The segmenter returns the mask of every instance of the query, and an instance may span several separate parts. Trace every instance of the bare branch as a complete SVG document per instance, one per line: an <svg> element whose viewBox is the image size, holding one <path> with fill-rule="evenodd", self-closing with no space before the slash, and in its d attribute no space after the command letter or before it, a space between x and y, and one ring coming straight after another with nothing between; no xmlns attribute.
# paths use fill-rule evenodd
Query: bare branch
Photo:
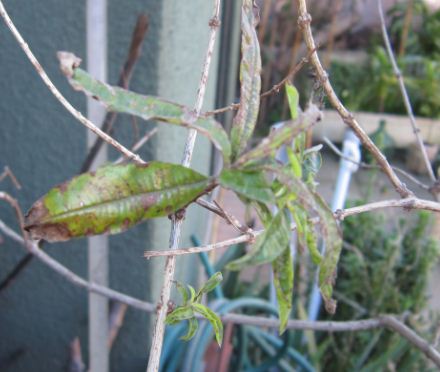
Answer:
<svg viewBox="0 0 440 372"><path fill-rule="evenodd" d="M160 357L162 349L165 326L165 321L168 309L168 305L175 268L175 256L168 256L166 262L164 272L164 280L161 292L160 301L158 305L157 316L154 328L153 336L147 370L147 372L155 372L159 370ZM216 0L215 2L213 15L209 22L210 30L209 40L196 99L193 112L193 120L197 120L202 108L205 95L211 61L218 29L220 25L220 18L221 0ZM176 214L172 218L172 224L170 236L170 249L173 250L177 249L179 245L181 228L183 221L183 217ZM196 130L191 129L188 134L181 164L186 167L190 166L192 156L197 135Z"/></svg>
<svg viewBox="0 0 440 372"><path fill-rule="evenodd" d="M404 324L393 316L382 316L378 318L367 319L355 321L313 321L289 320L286 328L292 330L309 330L331 332L358 331L386 327L393 331L397 332L420 350L438 366L440 366L440 353L432 346ZM72 283L78 286L107 297L114 300L146 312L153 312L156 308L153 304L142 301L100 285L88 282L80 277L52 258L39 248L37 242L26 241L20 236L6 225L0 219L0 230L7 236L21 244L31 253L36 256L46 265ZM238 314L228 314L221 317L223 322L228 323L252 325L262 327L279 328L279 320L271 318Z"/></svg>
<svg viewBox="0 0 440 372"><path fill-rule="evenodd" d="M316 50L312 50L314 51L308 52L307 56L301 59L300 62L291 68L286 77L276 84L270 89L264 92L260 96L260 98L265 98L274 93L278 93L287 82L291 81L298 72L303 68L305 64L309 62L310 55ZM240 103L235 103L228 106L211 111L204 113L208 116L214 115L233 110L237 110L240 106Z"/></svg>
<svg viewBox="0 0 440 372"><path fill-rule="evenodd" d="M440 203L414 197L408 197L408 198L388 200L371 203L343 210L337 210L334 214L335 218L342 221L347 217L358 214L374 211L379 209L392 208L417 209L434 211L435 212L440 212ZM152 257L164 257L175 256L205 252L245 242L249 242L254 238L262 233L264 230L253 231L252 237L248 234L216 243L203 246L186 248L177 250L170 250L152 251L148 250L144 252L144 257L148 259ZM310 221L315 224L319 222L319 219L314 218ZM293 222L291 225L291 230L295 230L297 225Z"/></svg>
<svg viewBox="0 0 440 372"><path fill-rule="evenodd" d="M21 186L17 179L11 170L7 165L6 167L5 165L4 170L0 175L0 182L1 182L7 177L9 177L16 188L16 189L20 190L21 188Z"/></svg>
<svg viewBox="0 0 440 372"><path fill-rule="evenodd" d="M3 200L7 202L14 210L16 214L20 229L25 239L28 239L28 233L24 228L24 218L20 208L17 200L8 194L8 193L0 191L0 200Z"/></svg>
<svg viewBox="0 0 440 372"><path fill-rule="evenodd" d="M74 108L54 85L44 70L15 26L7 13L1 0L0 1L0 14L8 27L16 39L18 43L32 64L35 68L37 72L51 92L64 107L80 122L90 130L127 157L138 163L145 163L139 156L133 153L117 141L103 131Z"/></svg>
<svg viewBox="0 0 440 372"><path fill-rule="evenodd" d="M335 217L341 220L345 219L346 217L362 213L374 211L379 209L390 208L418 209L424 210L428 210L436 212L440 212L440 203L432 201L421 199L414 197L408 197L408 198L389 200L375 202L343 210L339 210L335 212Z"/></svg>
<svg viewBox="0 0 440 372"><path fill-rule="evenodd" d="M315 69L318 78L331 104L338 112L342 119L355 133L363 144L365 148L369 150L390 180L397 192L403 197L412 196L412 193L398 177L388 162L386 158L357 122L354 117L344 106L336 94L329 80L328 75L322 66L316 50L315 42L312 33L310 24L311 22L311 17L307 10L306 0L297 0L298 6L298 24L303 30L305 42L309 51L314 51L311 56L311 62Z"/></svg>
<svg viewBox="0 0 440 372"><path fill-rule="evenodd" d="M153 128L152 130L147 133L135 143L131 149L134 152L138 151L143 145L147 142L158 132L158 128ZM123 155L116 160L115 159L114 164L119 164L125 161L126 159Z"/></svg>
<svg viewBox="0 0 440 372"><path fill-rule="evenodd" d="M324 141L333 152L341 158L359 166L366 169L371 169L384 170L379 166L374 164L370 164L363 162L358 162L344 155L327 137L323 137ZM400 168L393 166L391 166L393 170L397 173L399 173L410 180L418 186L426 191L430 191L431 187L425 184L420 181L415 177L409 173Z"/></svg>
<svg viewBox="0 0 440 372"><path fill-rule="evenodd" d="M407 90L406 89L403 77L401 72L397 64L391 45L388 35L384 16L383 11L382 2L381 0L377 0L377 3L381 26L382 33L387 52L395 75L398 81L400 89L406 110L417 142L420 150L422 154L424 162L430 178L434 183L436 180L426 149L424 145L423 140L420 134L420 130L417 124L413 111Z"/></svg>
<svg viewBox="0 0 440 372"><path fill-rule="evenodd" d="M109 298L126 304L138 309L149 312L152 312L156 309L154 305L121 293L104 286L89 282L79 276L40 249L37 241L26 241L19 235L5 224L1 219L0 221L0 229L5 235L24 246L27 250L27 251L35 256L46 265L73 284Z"/></svg>
<svg viewBox="0 0 440 372"><path fill-rule="evenodd" d="M148 30L149 22L148 17L144 14L140 14L134 28L130 45L127 57L119 77L118 86L128 89L134 68L141 52L142 43ZM81 167L80 173L90 170L90 167L104 142L101 137L97 137L90 149ZM106 133L111 135L114 123L117 117L117 112L107 112L101 128ZM138 150L131 150L134 152Z"/></svg>
<svg viewBox="0 0 440 372"><path fill-rule="evenodd" d="M195 202L204 208L216 214L222 218L228 223L238 230L239 232L244 233L253 234L253 230L249 227L244 225L234 216L227 212L215 201L212 203L199 197Z"/></svg>

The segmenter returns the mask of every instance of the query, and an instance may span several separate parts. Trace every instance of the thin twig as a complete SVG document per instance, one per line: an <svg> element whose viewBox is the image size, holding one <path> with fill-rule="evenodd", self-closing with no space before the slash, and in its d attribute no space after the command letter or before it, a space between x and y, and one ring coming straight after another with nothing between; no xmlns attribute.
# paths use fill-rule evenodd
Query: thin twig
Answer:
<svg viewBox="0 0 440 372"><path fill-rule="evenodd" d="M17 200L7 193L2 191L0 191L0 200L3 200L7 202L14 210L16 214L20 229L25 239L28 239L28 233L24 228L25 223L24 222L24 218L20 208Z"/></svg>
<svg viewBox="0 0 440 372"><path fill-rule="evenodd" d="M215 201L212 203L204 199L200 198L196 200L197 204L210 211L216 214L222 218L228 223L238 230L239 232L253 234L253 230L247 226L243 225L236 217L227 212Z"/></svg>
<svg viewBox="0 0 440 372"><path fill-rule="evenodd" d="M111 289L107 287L90 282L80 277L39 248L38 241L26 241L19 235L5 224L1 219L0 221L0 230L8 237L21 244L27 249L27 251L36 257L41 261L70 282L77 286L82 287L90 291L106 297L129 305L133 307L144 311L151 312L155 311L155 307L153 304L146 302L140 300Z"/></svg>
<svg viewBox="0 0 440 372"><path fill-rule="evenodd" d="M289 320L286 328L293 330L309 330L329 332L359 331L384 327L397 332L426 354L436 365L440 366L440 355L438 351L409 328L393 316L382 316L378 318L367 319L355 321L313 321ZM89 282L83 279L52 258L43 251L39 249L37 241L26 241L19 235L0 220L0 229L4 234L22 245L46 265L73 284L138 309L147 312L154 312L156 308L153 304L136 299L132 297L110 289L106 287ZM243 324L252 325L262 327L279 328L279 320L271 318L238 314L228 314L221 317L222 321L226 323Z"/></svg>
<svg viewBox="0 0 440 372"><path fill-rule="evenodd" d="M408 197L408 198L388 200L376 202L350 208L343 210L339 210L335 211L335 217L341 220L345 219L346 217L362 213L374 211L380 209L389 208L393 208L416 209L427 210L436 212L440 212L440 203L432 201L421 199L414 197Z"/></svg>
<svg viewBox="0 0 440 372"><path fill-rule="evenodd" d="M148 30L149 23L148 18L145 14L141 14L138 18L132 34L132 37L127 57L119 77L118 86L128 89L135 65L141 54L142 43ZM97 137L90 149L81 167L80 173L89 171L92 163L104 142L101 137ZM117 112L107 112L101 128L106 133L111 134L115 120L116 122ZM138 150L131 150L134 152Z"/></svg>
<svg viewBox="0 0 440 372"><path fill-rule="evenodd" d="M131 151L135 152L139 150L144 144L150 140L152 136L153 136L158 132L158 128L156 127L151 130L135 143L131 149ZM114 161L114 164L119 164L123 162L127 159L123 156L120 157Z"/></svg>
<svg viewBox="0 0 440 372"><path fill-rule="evenodd" d="M174 255L167 258L164 271L164 280L161 292L160 301L157 308L157 315L153 333L153 336L148 363L147 372L157 372L159 369L160 358L162 349L165 326L165 321L168 309L168 303L170 296L172 281L174 276L176 259ZM193 120L196 120L200 114L203 104L214 47L218 29L220 25L220 18L221 0L216 0L215 2L213 15L209 22L210 30L210 35L198 90L193 112ZM181 228L183 221L183 217L177 214L172 217L172 224L170 236L170 249L177 249L179 244ZM196 130L191 129L188 134L181 164L186 167L190 166L192 156L197 135Z"/></svg>
<svg viewBox="0 0 440 372"><path fill-rule="evenodd" d="M288 82L292 80L297 73L303 68L305 64L309 62L309 58L314 51L309 52L307 56L303 58L294 66L290 70L284 79L282 79L279 83L275 84L272 88L264 92L260 96L260 98L266 98L272 94L278 93L283 86ZM240 106L240 103L235 103L228 106L211 111L206 112L205 115L210 116L222 113L233 110L237 110Z"/></svg>
<svg viewBox="0 0 440 372"><path fill-rule="evenodd" d="M335 210L334 217L339 220L343 221L346 217L362 213L364 213L386 208L394 208L415 209L428 210L436 212L440 212L440 203L414 197L407 197L409 198L387 200L378 202L371 203L342 210ZM194 254L202 252L206 252L217 249L234 245L239 243L250 242L252 238L257 236L264 232L264 230L253 231L253 236L246 235L246 234L230 239L216 243L203 246L186 248L175 250L168 250L154 251L148 250L144 252L144 257L147 258L169 256L177 256L189 254ZM319 221L316 217L310 220L313 223L318 223ZM296 225L292 222L291 229L296 230Z"/></svg>
<svg viewBox="0 0 440 372"><path fill-rule="evenodd" d="M432 181L435 182L436 180L426 149L424 145L423 140L420 134L420 130L417 124L407 90L406 89L402 74L397 64L391 45L388 35L381 0L377 0L378 9L381 25L382 34L386 48L390 61L392 65L393 71L398 81L400 89L404 103L415 137L424 160L425 166Z"/></svg>
<svg viewBox="0 0 440 372"><path fill-rule="evenodd" d="M324 141L333 152L341 158L359 166L366 169L372 169L383 170L380 166L374 164L370 164L363 162L358 162L344 155L327 137L323 137ZM397 173L399 173L403 176L407 178L421 188L427 191L430 191L431 187L425 184L420 181L415 177L409 173L398 167L392 165L392 169Z"/></svg>
<svg viewBox="0 0 440 372"><path fill-rule="evenodd" d="M0 182L1 182L7 177L9 177L16 189L20 190L21 188L21 186L17 179L11 170L7 165L6 167L5 165L4 170L0 175Z"/></svg>
<svg viewBox="0 0 440 372"><path fill-rule="evenodd" d="M145 163L138 155L133 153L113 138L107 134L85 117L77 110L73 107L54 85L44 70L15 26L5 9L1 0L0 1L0 14L7 26L30 61L45 84L56 98L77 120L94 133L127 157L138 163Z"/></svg>
<svg viewBox="0 0 440 372"><path fill-rule="evenodd" d="M400 179L393 170L385 157L355 119L352 113L347 110L341 102L335 92L329 80L328 75L323 68L316 51L311 54L311 62L315 69L318 78L331 104L338 112L344 122L353 130L367 150L373 155L377 162L382 168L384 172L388 177L398 193L403 197L407 197L413 194ZM298 6L298 24L303 29L304 39L309 51L313 51L316 47L311 28L311 17L307 10L306 0L297 0Z"/></svg>
<svg viewBox="0 0 440 372"><path fill-rule="evenodd" d="M128 308L128 304L117 302L113 302L111 305L109 317L109 325L108 346L110 350L119 333L119 331L123 324L126 312Z"/></svg>

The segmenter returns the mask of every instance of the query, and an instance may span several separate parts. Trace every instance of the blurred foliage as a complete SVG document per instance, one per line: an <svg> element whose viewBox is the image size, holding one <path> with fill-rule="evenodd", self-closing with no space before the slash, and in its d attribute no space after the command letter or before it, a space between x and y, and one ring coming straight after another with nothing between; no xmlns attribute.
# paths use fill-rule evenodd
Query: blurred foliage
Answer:
<svg viewBox="0 0 440 372"><path fill-rule="evenodd" d="M372 317L382 314L411 314L406 321L414 330L431 341L436 329L432 329L435 315L428 315L426 309L427 304L426 289L430 270L439 258L439 248L437 242L430 238L428 233L430 226L430 213L418 212L414 219L401 220L394 224L384 214L374 213L366 213L347 219L343 224L344 242L344 251L341 257L335 291L338 302L338 310L331 320L351 320ZM318 347L322 353L321 365L324 371L386 371L390 370L407 371L430 371L426 357L398 335L386 330L371 331L346 333L323 336Z"/></svg>
<svg viewBox="0 0 440 372"><path fill-rule="evenodd" d="M414 111L416 115L440 119L440 11L429 13L424 4L417 0L414 4L414 25L409 31L405 46L405 55L396 58L404 78ZM406 114L398 83L385 49L381 46L384 42L379 38L374 38L378 44L372 47L367 60L364 64L352 64L337 62L332 63L330 70L331 79L337 93L351 110L358 111L370 111ZM395 50L400 45L404 26L404 15L407 4L399 4L390 10L389 15L391 22L389 28L393 46Z"/></svg>

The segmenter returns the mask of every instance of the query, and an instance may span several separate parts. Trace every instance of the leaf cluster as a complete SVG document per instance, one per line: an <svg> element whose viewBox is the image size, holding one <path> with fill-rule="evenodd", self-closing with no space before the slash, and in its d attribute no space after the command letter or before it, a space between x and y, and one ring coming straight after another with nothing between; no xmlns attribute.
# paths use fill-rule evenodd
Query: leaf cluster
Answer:
<svg viewBox="0 0 440 372"><path fill-rule="evenodd" d="M108 165L93 172L85 173L55 187L35 203L26 216L25 228L35 240L61 241L76 237L121 232L146 219L174 214L219 185L235 192L243 201L256 209L265 228L249 252L227 265L229 270L240 270L247 266L271 263L273 271L280 316L280 332L284 331L291 311L294 272L290 248L292 221L296 224L299 247L309 250L315 264L320 267L319 284L328 312L334 312L336 304L331 296L341 247L341 238L337 224L330 210L315 190L316 159L320 157L316 150L306 151L304 132L321 119L321 112L312 104L303 113L299 107L299 96L293 84L285 86L292 120L271 133L252 149L248 150L249 141L254 131L259 110L261 83L261 56L255 27L258 19L252 0L244 0L242 7L242 56L240 70L241 95L239 109L234 119L230 136L213 117L196 114L184 106L156 97L139 94L100 82L79 67L79 59L67 52L59 53L61 68L73 88L97 100L110 110L133 115L143 119L194 129L207 137L223 153L223 168L219 175L207 177L183 166L155 161L146 164ZM187 339L193 336L197 328L194 313L199 313L211 321L216 331L217 340L221 341L221 324L215 314L200 303L201 295L210 288L208 284L197 293L189 287L189 293L180 288L185 303L168 316L169 325L188 318L190 324ZM285 144L289 162L281 165L276 159L276 154ZM318 235L325 241L327 248L322 256L317 247Z"/></svg>
<svg viewBox="0 0 440 372"><path fill-rule="evenodd" d="M217 343L221 346L223 337L223 325L219 317L210 309L201 303L203 295L210 292L222 282L223 278L221 272L215 272L208 280L196 293L195 289L189 285L186 286L178 282L176 284L178 290L182 297L183 303L167 315L166 320L166 324L170 325L174 325L182 321L187 320L188 322L188 332L180 339L187 341L193 338L198 328L198 320L195 314L199 314L204 318L210 322L214 330Z"/></svg>

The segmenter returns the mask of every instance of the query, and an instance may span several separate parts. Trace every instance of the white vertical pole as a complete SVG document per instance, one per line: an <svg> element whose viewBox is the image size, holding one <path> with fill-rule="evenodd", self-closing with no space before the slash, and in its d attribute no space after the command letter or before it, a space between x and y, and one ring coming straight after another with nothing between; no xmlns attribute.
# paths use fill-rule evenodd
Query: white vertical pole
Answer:
<svg viewBox="0 0 440 372"><path fill-rule="evenodd" d="M90 74L101 81L106 81L107 77L107 0L88 0L86 12L87 48L87 69ZM109 352L107 344L108 336L108 300L100 295L89 293L89 370L95 372L109 372ZM89 279L93 282L104 285L108 285L108 240L106 236L96 236L88 239L88 267ZM88 119L101 126L105 115L105 110L102 105L91 99L87 99ZM103 146L91 168L95 169L107 160L107 148ZM87 142L90 147L96 137L91 132L87 132Z"/></svg>

